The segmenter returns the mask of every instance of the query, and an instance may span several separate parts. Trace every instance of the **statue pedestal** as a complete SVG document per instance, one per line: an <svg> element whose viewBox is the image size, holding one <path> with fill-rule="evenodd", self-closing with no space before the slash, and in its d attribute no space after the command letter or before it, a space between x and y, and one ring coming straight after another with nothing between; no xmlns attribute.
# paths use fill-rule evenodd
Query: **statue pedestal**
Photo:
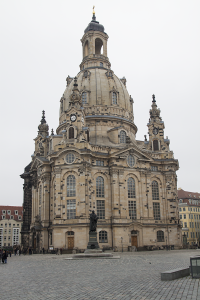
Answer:
<svg viewBox="0 0 200 300"><path fill-rule="evenodd" d="M95 231L90 231L89 234L89 241L87 247L87 249L96 250L94 249L99 249L99 246L97 240L97 232Z"/></svg>

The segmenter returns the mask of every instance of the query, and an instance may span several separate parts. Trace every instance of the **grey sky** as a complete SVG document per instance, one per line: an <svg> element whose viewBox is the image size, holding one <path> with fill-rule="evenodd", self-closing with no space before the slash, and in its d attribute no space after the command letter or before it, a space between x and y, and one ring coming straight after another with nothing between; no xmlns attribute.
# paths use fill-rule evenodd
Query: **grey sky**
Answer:
<svg viewBox="0 0 200 300"><path fill-rule="evenodd" d="M180 169L177 173L178 177L178 187L195 192L200 192L199 172L200 168L199 156L200 140L198 135L200 126L199 110L200 90L200 41L199 37L200 21L200 0L166 0L98 1L36 0L32 1L28 0L0 0L0 29L1 53L0 58L1 140L1 190L0 205L21 205L23 201L23 181L19 176L31 160L31 156L34 151L34 139L37 135L37 128L40 122L42 109L46 110L46 119L50 128L57 129L59 117L59 101L65 89L67 75L74 76L79 72L79 65L82 59L82 48L80 40L86 28L92 17L92 6L95 5L96 19L105 26L105 31L109 35L108 46L108 56L110 60L112 69L119 78L125 76L127 80L127 88L134 100L134 107L135 123L138 128L137 139L143 140L146 133L152 94L156 95L157 104L161 111L161 116L165 124L165 135L171 140L170 149L174 151L174 155L179 161Z"/></svg>

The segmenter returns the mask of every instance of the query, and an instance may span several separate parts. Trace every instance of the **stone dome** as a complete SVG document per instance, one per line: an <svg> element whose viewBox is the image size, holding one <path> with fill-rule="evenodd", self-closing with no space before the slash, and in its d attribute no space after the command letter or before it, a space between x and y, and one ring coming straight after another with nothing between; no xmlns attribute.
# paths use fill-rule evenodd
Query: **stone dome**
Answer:
<svg viewBox="0 0 200 300"><path fill-rule="evenodd" d="M78 88L81 95L85 91L87 94L87 104L83 104L83 107L93 106L97 105L117 107L130 112L132 111L132 104L130 100L130 97L126 88L124 84L121 79L116 76L113 71L98 67L94 68L88 68L87 70L83 70L78 73L77 78ZM64 96L63 111L66 111L69 107L70 96L72 93L74 83L73 79L66 89L63 95ZM112 94L114 91L117 95L117 104L112 104Z"/></svg>

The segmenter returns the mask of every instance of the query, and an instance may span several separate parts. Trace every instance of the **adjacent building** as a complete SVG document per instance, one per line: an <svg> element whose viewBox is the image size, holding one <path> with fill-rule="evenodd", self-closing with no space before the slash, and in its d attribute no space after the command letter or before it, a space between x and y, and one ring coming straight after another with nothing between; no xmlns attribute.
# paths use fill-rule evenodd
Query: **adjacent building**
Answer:
<svg viewBox="0 0 200 300"><path fill-rule="evenodd" d="M187 237L187 243L192 246L193 245L200 245L200 193L189 192L184 190L180 188L179 190L178 188L179 209L179 216L180 220L182 223L182 234Z"/></svg>
<svg viewBox="0 0 200 300"><path fill-rule="evenodd" d="M21 230L23 219L23 207L21 206L0 206L0 248L3 247L7 247L11 246L20 245L21 243Z"/></svg>
<svg viewBox="0 0 200 300"><path fill-rule="evenodd" d="M164 125L154 94L152 99L148 124L148 136L142 141L136 139L137 127L134 122L133 99L129 94L126 85L126 77L119 79L111 68L107 50L108 35L93 13L93 19L86 28L81 40L83 57L78 74L74 77L67 76L66 87L60 101L59 123L55 133L49 130L44 111L35 141L35 149L30 163L21 175L24 180L24 206L22 233L22 243L24 247L33 247L37 252L44 248L86 249L89 237L89 215L93 209L98 216L98 242L101 248L107 247L128 249L129 245L141 248L168 245L173 245L177 248L181 247L181 237L182 231L179 222L176 172L180 166L169 147L170 142L168 137L164 137Z"/></svg>

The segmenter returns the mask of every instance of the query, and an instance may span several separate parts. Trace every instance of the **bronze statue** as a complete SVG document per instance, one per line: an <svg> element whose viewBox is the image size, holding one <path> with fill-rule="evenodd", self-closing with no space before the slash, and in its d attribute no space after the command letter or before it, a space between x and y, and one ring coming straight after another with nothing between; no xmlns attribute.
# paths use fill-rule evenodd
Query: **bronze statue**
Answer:
<svg viewBox="0 0 200 300"><path fill-rule="evenodd" d="M97 223L98 218L94 211L94 209L90 215L90 232L95 232L96 231Z"/></svg>

